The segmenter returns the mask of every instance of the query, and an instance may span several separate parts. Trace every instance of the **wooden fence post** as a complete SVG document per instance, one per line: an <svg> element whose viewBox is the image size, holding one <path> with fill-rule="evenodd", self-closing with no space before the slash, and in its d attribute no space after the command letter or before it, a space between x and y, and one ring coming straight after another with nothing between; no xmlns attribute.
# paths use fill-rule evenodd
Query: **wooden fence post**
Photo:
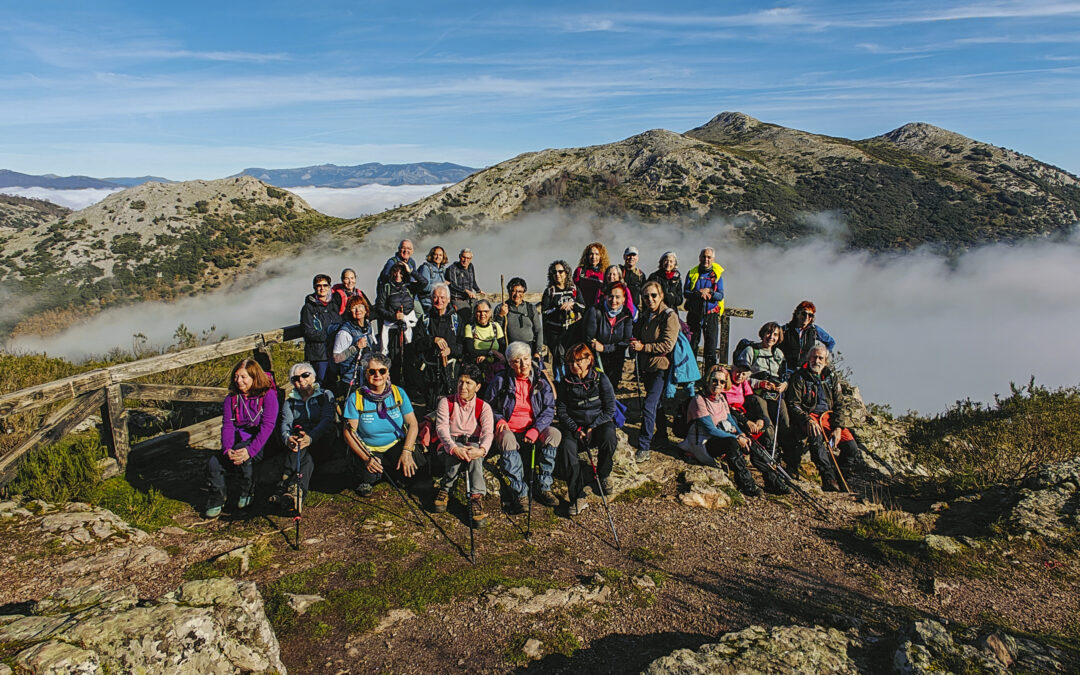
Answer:
<svg viewBox="0 0 1080 675"><path fill-rule="evenodd" d="M730 318L725 311L720 318L720 332L718 350L718 362L724 364L729 364L728 357L730 330Z"/></svg>
<svg viewBox="0 0 1080 675"><path fill-rule="evenodd" d="M106 387L106 400L102 417L107 423L107 427L111 453L122 470L126 466L130 445L127 424L127 413L124 406L122 386L119 382Z"/></svg>

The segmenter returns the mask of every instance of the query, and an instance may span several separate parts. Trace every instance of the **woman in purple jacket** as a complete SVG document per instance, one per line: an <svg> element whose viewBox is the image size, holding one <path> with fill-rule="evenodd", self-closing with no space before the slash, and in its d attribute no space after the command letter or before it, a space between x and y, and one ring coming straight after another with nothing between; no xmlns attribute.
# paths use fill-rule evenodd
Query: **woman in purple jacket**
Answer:
<svg viewBox="0 0 1080 675"><path fill-rule="evenodd" d="M272 437L278 419L279 403L276 388L272 380L255 360L243 359L233 369L229 387L230 394L224 399L221 452L211 454L208 464L208 486L209 494L205 516L210 519L219 516L226 499L226 471L240 472L240 493L237 505L241 510L250 505L254 489L253 464L263 459L263 450Z"/></svg>

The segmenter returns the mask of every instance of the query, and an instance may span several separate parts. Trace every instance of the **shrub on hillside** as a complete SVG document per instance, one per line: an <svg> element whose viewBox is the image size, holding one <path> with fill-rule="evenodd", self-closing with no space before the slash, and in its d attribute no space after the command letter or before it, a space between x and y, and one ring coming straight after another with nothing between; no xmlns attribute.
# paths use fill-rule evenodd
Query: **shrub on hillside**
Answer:
<svg viewBox="0 0 1080 675"><path fill-rule="evenodd" d="M1052 390L1035 384L1034 378L1025 386L1010 385L1011 394L1005 398L995 397L994 405L985 405L969 400L961 401L942 414L929 419L916 420L909 433L910 448L916 460L938 474L945 475L945 487L957 490L978 490L999 484L1016 484L1033 475L1042 464L1065 460L1080 455L1080 388L1069 387Z"/></svg>

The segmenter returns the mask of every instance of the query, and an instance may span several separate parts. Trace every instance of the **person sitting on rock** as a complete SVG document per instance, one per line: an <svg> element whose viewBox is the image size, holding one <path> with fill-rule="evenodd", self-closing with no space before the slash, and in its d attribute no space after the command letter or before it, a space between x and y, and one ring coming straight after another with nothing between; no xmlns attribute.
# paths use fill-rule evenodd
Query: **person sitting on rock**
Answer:
<svg viewBox="0 0 1080 675"><path fill-rule="evenodd" d="M826 331L815 323L816 307L812 301L804 300L797 305L793 312L791 321L783 327L783 339L779 346L783 352L790 371L797 370L808 362L810 351L816 344L821 343L826 347L830 355L835 349L836 342Z"/></svg>
<svg viewBox="0 0 1080 675"><path fill-rule="evenodd" d="M589 505L584 496L584 487L587 481L593 481L593 476L583 477L578 456L579 450L593 447L597 448L597 474L605 495L610 495L613 486L610 478L617 441L614 419L615 411L615 394L610 379L595 367L595 356L586 344L573 345L567 352L565 374L558 386L558 395L556 399L556 416L562 435L559 453L561 471L567 481L570 515L578 515Z"/></svg>
<svg viewBox="0 0 1080 675"><path fill-rule="evenodd" d="M297 511L307 493L315 467L314 456L323 461L331 458L337 439L335 424L335 404L333 392L322 388L316 380L314 368L306 362L293 365L289 374L292 390L285 398L278 427L278 433L287 451L284 457L281 484L285 491L278 497L278 502L289 510Z"/></svg>
<svg viewBox="0 0 1080 675"><path fill-rule="evenodd" d="M730 387L731 381L729 374L723 366L714 363L707 372L703 391L691 401L687 410L687 420L690 424L689 433L679 447L700 462L709 466L716 466L715 458L723 458L734 476L736 487L746 496L760 496L763 492L756 484L747 466L744 454L750 455L753 463L762 473L771 492L784 493L787 489L780 478L768 466L760 455L752 452L754 442L750 434L740 427L727 402L724 392Z"/></svg>
<svg viewBox="0 0 1080 675"><path fill-rule="evenodd" d="M777 322L767 322L759 330L759 342L747 344L734 355L733 361L736 366L746 366L750 373L750 385L756 395L747 400L747 409L750 416L755 414L773 421L778 420L775 431L779 436L779 444L786 449L791 443L789 430L790 424L786 405L783 398L783 394L787 387L787 362L779 345L783 341L784 331ZM752 410L763 405L764 409Z"/></svg>
<svg viewBox="0 0 1080 675"><path fill-rule="evenodd" d="M549 382L533 365L530 346L523 342L514 342L507 347L505 357L510 368L497 373L485 387L483 397L491 404L495 414L495 447L501 454L500 465L518 499L507 506L512 513L520 513L528 507L529 487L524 480L523 462L520 453L525 444L535 444L539 462L537 480L539 489L535 499L544 506L554 507L559 503L551 492L552 476L561 434L552 424L555 414L555 396Z"/></svg>
<svg viewBox="0 0 1080 675"><path fill-rule="evenodd" d="M839 380L829 365L829 350L825 345L819 344L810 349L808 363L791 375L785 397L793 431L801 436L809 446L812 459L821 478L822 489L826 491L841 491L830 450L835 450L836 461L841 470L853 468L861 462L861 451L847 427L847 411ZM795 478L802 459L802 446L795 445L796 451L784 459L788 472Z"/></svg>
<svg viewBox="0 0 1080 675"><path fill-rule="evenodd" d="M483 382L480 368L474 364L464 364L457 379L456 393L439 399L436 409L436 430L439 442L439 450L449 456L434 502L434 511L441 514L447 510L450 493L463 468L468 474L471 491L468 497L471 518L475 527L482 527L486 518L483 508L483 498L486 494L483 460L489 451L494 437L494 419L491 406L477 396Z"/></svg>

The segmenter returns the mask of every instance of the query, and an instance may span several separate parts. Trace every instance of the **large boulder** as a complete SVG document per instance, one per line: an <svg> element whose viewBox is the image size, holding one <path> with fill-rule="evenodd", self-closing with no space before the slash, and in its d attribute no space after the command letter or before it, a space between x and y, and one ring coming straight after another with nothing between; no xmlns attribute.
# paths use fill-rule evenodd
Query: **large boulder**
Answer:
<svg viewBox="0 0 1080 675"><path fill-rule="evenodd" d="M1059 538L1070 529L1075 530L1080 524L1080 457L1066 461L1043 465L1037 474L1026 482L1025 487L1020 490L1020 497L1007 519L1013 529L1020 532L1030 532L1051 539Z"/></svg>
<svg viewBox="0 0 1080 675"><path fill-rule="evenodd" d="M138 602L135 586L110 591L99 587L63 588L35 604L33 614L0 616L0 642L19 649L13 662L31 672L159 672L184 673L287 672L281 661L278 642L265 616L262 599L254 583L222 578L189 582L156 601Z"/></svg>
<svg viewBox="0 0 1080 675"><path fill-rule="evenodd" d="M855 675L859 672L853 660L848 655L849 637L834 628L796 626L774 627L752 626L744 630L726 634L716 643L705 644L697 650L681 649L652 662L643 672L649 675L689 675L700 673L763 675L798 673L827 673Z"/></svg>
<svg viewBox="0 0 1080 675"><path fill-rule="evenodd" d="M724 471L719 468L703 466L692 466L684 470L680 475L680 491L677 499L684 505L716 510L730 507L732 503L731 494L734 490L734 486Z"/></svg>
<svg viewBox="0 0 1080 675"><path fill-rule="evenodd" d="M1065 673L1063 653L1056 649L1025 638L1019 638L999 630L981 632L973 628L952 633L941 623L931 620L920 620L911 624L900 633L898 649L894 653L892 666L894 671L903 675L927 675L945 672L973 672L1006 675L1011 665L1021 672Z"/></svg>
<svg viewBox="0 0 1080 675"><path fill-rule="evenodd" d="M58 512L43 514L38 528L44 533L54 536L67 545L88 544L114 537L121 539L138 542L149 538L145 532L128 524L109 510L92 507L85 503L74 502L63 505Z"/></svg>

